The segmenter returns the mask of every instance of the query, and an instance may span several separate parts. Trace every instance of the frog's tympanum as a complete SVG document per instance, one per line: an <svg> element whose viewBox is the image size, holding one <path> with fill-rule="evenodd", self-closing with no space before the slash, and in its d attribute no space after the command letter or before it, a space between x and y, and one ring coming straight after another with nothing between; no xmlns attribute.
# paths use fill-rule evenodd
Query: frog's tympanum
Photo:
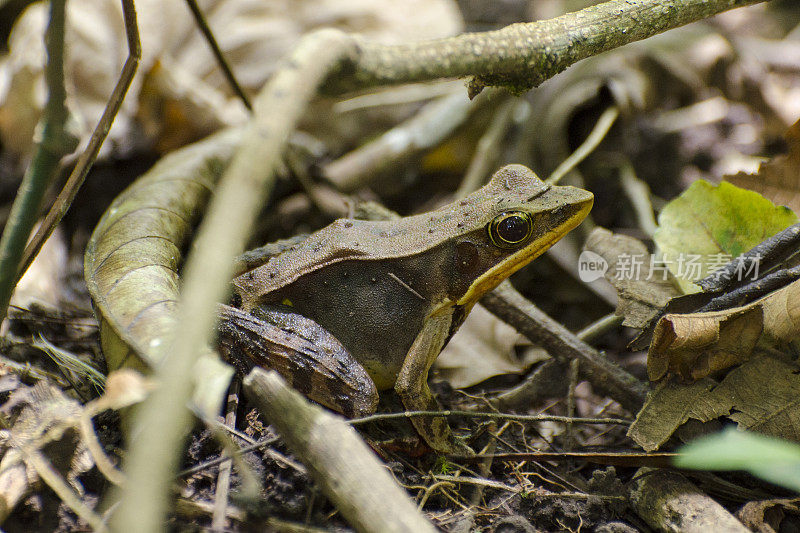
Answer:
<svg viewBox="0 0 800 533"><path fill-rule="evenodd" d="M243 349L230 338L244 339L248 358L277 370L309 398L350 416L372 413L377 406L377 391L394 387L408 410L435 410L439 408L427 385L428 369L475 303L486 293L543 252L583 220L591 208L594 196L585 190L566 186L548 186L522 165L509 165L496 172L487 185L465 198L428 213L389 221L337 220L266 263L234 279L234 292L242 310L226 310L236 331L223 325L220 341L231 350ZM412 418L418 432L430 446L439 451L454 451L454 441L444 417ZM254 345L263 346L264 353L254 355Z"/></svg>

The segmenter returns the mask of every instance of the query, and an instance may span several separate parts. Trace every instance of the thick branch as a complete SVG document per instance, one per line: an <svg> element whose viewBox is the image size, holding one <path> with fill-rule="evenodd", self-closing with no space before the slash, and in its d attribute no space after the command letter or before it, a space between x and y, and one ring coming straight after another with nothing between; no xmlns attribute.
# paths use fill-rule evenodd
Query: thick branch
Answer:
<svg viewBox="0 0 800 533"><path fill-rule="evenodd" d="M449 77L475 76L469 89L472 96L486 86L502 85L516 92L522 92L538 85L580 60L734 8L758 3L764 0L613 0L549 20L511 25L497 31L465 34L450 38L398 45L384 45L362 42L358 58L330 79L326 89L332 93L371 86Z"/></svg>

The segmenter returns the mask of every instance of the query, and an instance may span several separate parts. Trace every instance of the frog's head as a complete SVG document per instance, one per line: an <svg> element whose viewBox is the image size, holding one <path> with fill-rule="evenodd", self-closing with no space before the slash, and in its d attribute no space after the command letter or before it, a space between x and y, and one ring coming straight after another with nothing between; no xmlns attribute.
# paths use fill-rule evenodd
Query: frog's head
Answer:
<svg viewBox="0 0 800 533"><path fill-rule="evenodd" d="M592 193L576 187L547 185L526 167L519 165L508 165L496 171L489 183L457 204L462 212L470 214L470 223L462 225L467 230L453 240L456 275L451 278L450 299L458 305L470 307L485 294L542 253L581 222L590 211L593 201Z"/></svg>

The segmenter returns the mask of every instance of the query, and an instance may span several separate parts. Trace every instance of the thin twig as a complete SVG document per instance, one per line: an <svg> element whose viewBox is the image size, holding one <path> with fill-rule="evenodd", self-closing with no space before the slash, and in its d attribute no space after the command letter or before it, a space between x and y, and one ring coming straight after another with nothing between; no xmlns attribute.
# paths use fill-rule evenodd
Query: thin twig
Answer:
<svg viewBox="0 0 800 533"><path fill-rule="evenodd" d="M176 474L177 478L188 476L231 460L231 457L225 456L220 456L220 457L200 463L194 466L181 471ZM240 455L262 448L278 441L278 437L269 437L239 449L236 453Z"/></svg>
<svg viewBox="0 0 800 533"><path fill-rule="evenodd" d="M77 140L64 129L68 115L64 82L64 64L65 0L51 0L50 5L49 21L45 39L47 59L44 75L47 88L47 99L35 138L37 146L31 162L23 177L0 240L0 320L6 316L9 301L17 281L20 262L25 246L38 215L45 191L58 169L61 158L75 148Z"/></svg>
<svg viewBox="0 0 800 533"><path fill-rule="evenodd" d="M90 138L88 145L79 158L67 181L31 240L25 248L15 281L21 278L46 241L69 209L93 164L119 110L132 81L141 57L141 52L135 8L132 0L122 0L122 6L128 46L128 54L119 77L101 117ZM0 263L0 269L4 268Z"/></svg>
<svg viewBox="0 0 800 533"><path fill-rule="evenodd" d="M634 209L639 227L650 239L658 226L654 216L649 187L645 182L638 178L632 165L628 160L620 167L620 176L622 188Z"/></svg>
<svg viewBox="0 0 800 533"><path fill-rule="evenodd" d="M766 239L757 245L732 260L706 277L696 282L705 292L722 291L739 282L743 272L748 272L757 265L758 270L765 272L795 254L800 246L800 223L797 223Z"/></svg>
<svg viewBox="0 0 800 533"><path fill-rule="evenodd" d="M567 399L567 416L571 418L575 417L576 403L576 388L579 382L579 375L580 359L573 359L570 364L569 371L569 385ZM574 423L572 420L565 423L564 442L564 450L571 451L575 446Z"/></svg>
<svg viewBox="0 0 800 533"><path fill-rule="evenodd" d="M351 192L368 185L382 170L419 152L437 145L463 123L474 109L485 102L485 99L470 101L460 89L427 104L411 118L389 130L379 137L329 163L323 167L322 174L343 192Z"/></svg>
<svg viewBox="0 0 800 533"><path fill-rule="evenodd" d="M603 356L598 351L579 339L562 325L548 316L532 303L516 291L508 282L504 282L496 289L482 298L481 303L490 311L504 321L513 326L530 340L546 349L550 355L566 366L574 358L581 359L580 377L589 381L597 391L614 399L632 413L638 412L646 398L647 386Z"/></svg>
<svg viewBox="0 0 800 533"><path fill-rule="evenodd" d="M605 137L619 115L619 108L612 106L604 111L599 118L593 129L583 143L566 159L557 167L545 181L550 184L556 184L566 175L590 154L595 150Z"/></svg>
<svg viewBox="0 0 800 533"><path fill-rule="evenodd" d="M223 531L225 527L230 486L230 478L233 461L228 461L221 464L219 470L215 490L214 507L211 526L212 531ZM228 400L226 408L225 425L232 427L236 425L236 412L238 405L239 381L234 381L231 385L228 396ZM228 457L231 455L230 451L227 447L222 451L222 455ZM193 0L186 0L192 4L196 5Z"/></svg>
<svg viewBox="0 0 800 533"><path fill-rule="evenodd" d="M252 112L252 105L249 98L239 83L228 62L221 50L216 39L197 3L196 0L186 0L187 3L201 32L205 38L216 60L231 88L240 99L248 110Z"/></svg>
<svg viewBox="0 0 800 533"><path fill-rule="evenodd" d="M78 427L82 438L98 470L112 483L118 486L122 486L125 482L125 475L117 468L106 454L95 432L91 417L93 414L90 409L85 409L78 421Z"/></svg>
<svg viewBox="0 0 800 533"><path fill-rule="evenodd" d="M624 317L616 314L615 312L611 312L582 329L575 334L577 338L587 343L592 341L599 336L608 331L622 324Z"/></svg>
<svg viewBox="0 0 800 533"><path fill-rule="evenodd" d="M630 425L633 421L619 418L588 418L553 415L527 415L506 413L480 412L461 410L443 410L439 411L407 411L395 413L388 413L376 414L349 420L350 425L358 425L372 422L403 418L408 418L428 416L459 416L475 418L522 421L529 422L570 422L588 424L605 424Z"/></svg>

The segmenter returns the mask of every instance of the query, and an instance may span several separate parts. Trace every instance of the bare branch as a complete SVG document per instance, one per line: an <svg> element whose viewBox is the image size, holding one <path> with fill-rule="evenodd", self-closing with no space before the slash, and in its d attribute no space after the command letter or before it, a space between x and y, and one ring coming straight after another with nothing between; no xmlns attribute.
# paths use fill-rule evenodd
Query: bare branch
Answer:
<svg viewBox="0 0 800 533"><path fill-rule="evenodd" d="M759 3L765 0L668 0L613 0L544 21L514 24L496 31L464 34L454 37L400 45L385 45L363 42L356 59L331 78L325 89L333 93L371 86L449 77L475 76L470 83L470 96L477 95L485 86L503 86L515 93L521 93L540 84L580 60L734 8Z"/></svg>

